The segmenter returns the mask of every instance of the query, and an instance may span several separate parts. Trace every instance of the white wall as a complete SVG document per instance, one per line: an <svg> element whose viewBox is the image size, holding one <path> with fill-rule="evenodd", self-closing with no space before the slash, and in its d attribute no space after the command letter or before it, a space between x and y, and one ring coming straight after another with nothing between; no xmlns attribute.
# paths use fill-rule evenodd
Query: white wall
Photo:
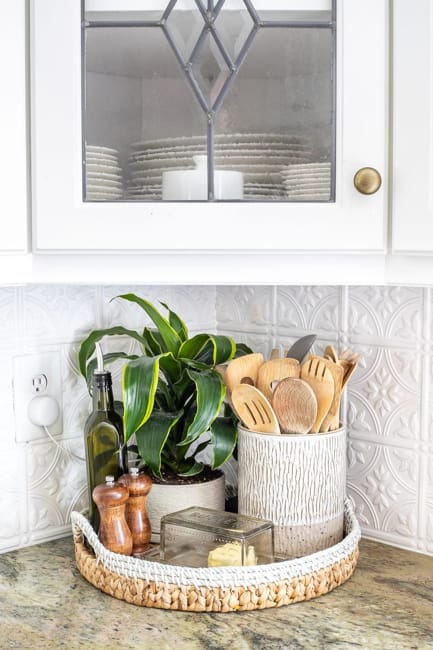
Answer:
<svg viewBox="0 0 433 650"><path fill-rule="evenodd" d="M128 290L153 300L165 301L185 319L191 331L215 331L232 334L236 341L245 341L256 350L269 354L272 347L286 348L300 335L314 331L318 336L316 350L319 354L328 342L341 349L349 346L363 354L360 366L351 380L343 407L343 419L348 423L348 492L354 501L358 518L366 536L433 555L433 377L432 364L433 328L431 319L432 289L396 287L359 287L271 286L187 287L34 285L23 287L0 287L0 407L2 427L0 435L0 470L2 477L0 551L5 551L70 533L69 511L85 507L85 464L62 454L47 440L24 444L15 444L12 365L14 356L46 350L58 350L62 366L64 431L58 440L67 448L83 455L83 427L90 405L84 381L78 374L76 357L79 342L90 329L121 323L132 328L143 327L143 317L138 307L121 301L108 302L111 297ZM118 397L119 368L113 370Z"/></svg>

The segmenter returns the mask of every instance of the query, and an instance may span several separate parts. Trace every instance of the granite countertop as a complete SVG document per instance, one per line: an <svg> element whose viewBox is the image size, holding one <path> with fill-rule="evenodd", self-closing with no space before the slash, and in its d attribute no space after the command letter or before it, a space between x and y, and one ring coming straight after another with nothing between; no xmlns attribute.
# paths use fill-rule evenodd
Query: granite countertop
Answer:
<svg viewBox="0 0 433 650"><path fill-rule="evenodd" d="M93 648L111 650L126 648L168 650L178 649L237 650L261 649L265 650L333 648L359 648L371 650L433 649L433 558L366 540L361 541L358 567L350 579L332 592L313 600L273 609L231 613L192 613L151 609L131 605L100 592L83 578L75 566L72 537L59 540L0 555L0 648L68 648Z"/></svg>

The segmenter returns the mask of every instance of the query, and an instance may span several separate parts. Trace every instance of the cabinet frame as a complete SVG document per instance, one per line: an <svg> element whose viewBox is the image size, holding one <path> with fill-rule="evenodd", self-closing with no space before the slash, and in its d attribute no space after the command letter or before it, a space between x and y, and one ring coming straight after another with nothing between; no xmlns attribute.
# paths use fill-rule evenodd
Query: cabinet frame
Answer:
<svg viewBox="0 0 433 650"><path fill-rule="evenodd" d="M31 0L33 240L35 252L196 252L349 251L383 252L385 247L387 158L387 63L388 57L387 0L338 0L337 5L337 74L336 203L207 202L123 202L84 203L82 197L81 103L81 3L68 0ZM367 165L379 168L383 178L382 187L374 196L362 196L353 187L353 177L357 169Z"/></svg>

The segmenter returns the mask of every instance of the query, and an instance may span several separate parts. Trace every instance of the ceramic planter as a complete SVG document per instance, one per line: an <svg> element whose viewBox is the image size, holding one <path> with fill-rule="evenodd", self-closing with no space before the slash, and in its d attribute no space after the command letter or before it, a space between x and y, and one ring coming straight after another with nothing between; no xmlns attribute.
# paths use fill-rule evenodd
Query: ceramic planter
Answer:
<svg viewBox="0 0 433 650"><path fill-rule="evenodd" d="M162 484L154 483L147 498L147 510L151 526L152 534L151 541L159 544L160 538L160 521L162 516L174 512L193 506L199 506L219 510L225 510L225 483L224 474L221 472L220 476L212 480L200 483L186 484Z"/></svg>
<svg viewBox="0 0 433 650"><path fill-rule="evenodd" d="M346 476L346 432L344 427L330 433L301 435L296 434L272 435L253 432L240 426L238 444L238 501L239 513L272 520L274 524L274 534L275 554L287 558L300 557L330 547L343 539L344 504Z"/></svg>

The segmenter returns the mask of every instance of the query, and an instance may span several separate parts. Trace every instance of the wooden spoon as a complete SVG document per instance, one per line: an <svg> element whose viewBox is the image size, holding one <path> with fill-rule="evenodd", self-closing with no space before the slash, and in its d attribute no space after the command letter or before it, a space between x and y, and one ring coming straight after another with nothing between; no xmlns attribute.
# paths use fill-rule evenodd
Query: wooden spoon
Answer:
<svg viewBox="0 0 433 650"><path fill-rule="evenodd" d="M277 359L273 359L262 364L258 369L256 386L271 403L274 388L273 383L278 382L288 377L294 377L299 378L300 372L300 364L296 359L288 358L281 358Z"/></svg>
<svg viewBox="0 0 433 650"><path fill-rule="evenodd" d="M260 391L253 386L246 384L237 384L232 391L231 397L233 407L238 417L249 430L265 433L274 434L280 434L280 427L275 413L270 403Z"/></svg>
<svg viewBox="0 0 433 650"><path fill-rule="evenodd" d="M311 433L318 433L321 425L328 412L332 402L334 394L334 380L331 372L322 358L313 358L306 361L301 368L301 378L305 380L311 387L316 395L317 403L317 414L316 419L311 429Z"/></svg>
<svg viewBox="0 0 433 650"><path fill-rule="evenodd" d="M317 400L314 392L310 385L301 379L289 377L281 380L276 387L273 394L272 404L280 425L282 433L294 433L305 434L309 432L314 424L317 416Z"/></svg>
<svg viewBox="0 0 433 650"><path fill-rule="evenodd" d="M249 384L254 386L256 385L258 369L264 362L263 354L259 353L251 353L231 360L227 366L224 375L224 379L228 392L228 397L230 397L234 387L239 384Z"/></svg>

